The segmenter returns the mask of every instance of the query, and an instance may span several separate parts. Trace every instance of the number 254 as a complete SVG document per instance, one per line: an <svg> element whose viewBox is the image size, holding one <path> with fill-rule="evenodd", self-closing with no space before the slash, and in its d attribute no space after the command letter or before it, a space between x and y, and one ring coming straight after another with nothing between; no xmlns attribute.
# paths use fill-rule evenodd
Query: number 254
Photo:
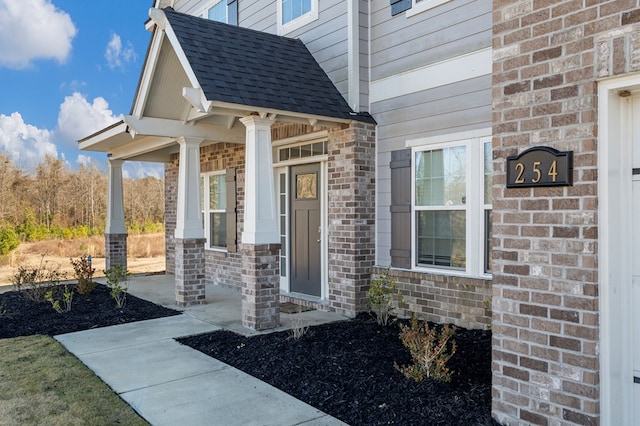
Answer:
<svg viewBox="0 0 640 426"><path fill-rule="evenodd" d="M515 180L515 184L525 184L524 172L525 174L525 166L523 162L519 162L514 166L517 172L517 176ZM541 167L541 161L535 161L532 165L532 170L535 175L530 182L534 183L538 183L542 178L543 172L540 167ZM552 182L556 182L558 174L557 169L557 162L558 161L554 160L545 174L550 177Z"/></svg>

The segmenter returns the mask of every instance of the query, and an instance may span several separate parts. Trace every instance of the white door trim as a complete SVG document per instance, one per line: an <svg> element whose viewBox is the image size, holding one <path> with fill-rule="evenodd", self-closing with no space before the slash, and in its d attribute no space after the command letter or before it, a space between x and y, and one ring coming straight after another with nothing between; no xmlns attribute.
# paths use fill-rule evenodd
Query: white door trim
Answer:
<svg viewBox="0 0 640 426"><path fill-rule="evenodd" d="M625 100L619 96L620 91L640 88L640 73L598 82L598 124L599 128L598 153L598 189L599 241L598 258L600 317L600 393L601 425L633 424L633 353L628 346L632 339L632 293L630 283L632 272L632 240L629 232L631 221L631 187L632 165L631 145L629 128L630 118L624 116L630 112L625 106Z"/></svg>

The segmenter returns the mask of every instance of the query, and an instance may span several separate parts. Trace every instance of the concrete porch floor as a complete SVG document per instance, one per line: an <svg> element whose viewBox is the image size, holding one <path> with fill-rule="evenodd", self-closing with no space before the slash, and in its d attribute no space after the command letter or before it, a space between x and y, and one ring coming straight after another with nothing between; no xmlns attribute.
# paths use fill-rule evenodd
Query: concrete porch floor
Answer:
<svg viewBox="0 0 640 426"><path fill-rule="evenodd" d="M242 325L242 317L241 294L239 289L210 285L206 285L206 303L182 308L177 306L175 300L175 288L174 275L134 275L129 278L129 293L142 299L170 308L180 311L189 316L230 331L246 336L293 329L296 324L300 326L312 326L325 323L350 319L345 316L337 313L318 310L314 310L292 314L280 312L280 326L274 329L259 331L248 329ZM104 284L103 279L95 280Z"/></svg>

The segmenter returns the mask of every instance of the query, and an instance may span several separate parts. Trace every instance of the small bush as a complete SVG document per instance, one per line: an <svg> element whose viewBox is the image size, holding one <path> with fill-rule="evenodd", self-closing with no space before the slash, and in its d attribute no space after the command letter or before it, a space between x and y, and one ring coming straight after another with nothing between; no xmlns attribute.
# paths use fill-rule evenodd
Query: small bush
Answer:
<svg viewBox="0 0 640 426"><path fill-rule="evenodd" d="M64 273L60 271L60 265L53 267L48 267L47 262L44 262L44 255L42 255L39 266L35 267L19 267L17 273L13 276L12 281L14 289L29 299L38 302L46 301L45 296L46 292L53 286L57 286L65 277Z"/></svg>
<svg viewBox="0 0 640 426"><path fill-rule="evenodd" d="M130 276L130 272L124 269L122 265L116 265L113 267L104 271L105 276L107 280L107 285L111 288L110 294L116 303L116 308L121 308L125 306L127 291L128 290L127 283L128 277Z"/></svg>
<svg viewBox="0 0 640 426"><path fill-rule="evenodd" d="M62 292L62 297L54 296L54 292L59 292L59 287L55 287L51 288L46 292L44 297L46 301L50 302L53 308L57 313L70 312L72 307L72 302L74 294L72 289L71 289L66 285L64 285L64 289ZM60 299L62 300L62 305L60 300Z"/></svg>
<svg viewBox="0 0 640 426"><path fill-rule="evenodd" d="M75 261L72 257L70 260L74 270L75 277L77 281L77 287L78 293L83 295L91 293L96 287L96 283L92 280L95 270L92 266L91 257L84 255Z"/></svg>
<svg viewBox="0 0 640 426"><path fill-rule="evenodd" d="M444 325L439 333L435 327L430 328L426 322L421 322L413 315L410 326L400 324L400 338L403 344L410 352L413 361L411 365L400 367L396 364L396 368L406 376L420 383L425 377L442 382L449 382L453 373L446 365L449 360L456 352L456 342L451 340L451 345L447 344L455 333L455 326Z"/></svg>
<svg viewBox="0 0 640 426"><path fill-rule="evenodd" d="M372 279L367 294L370 308L375 313L377 323L384 326L388 325L390 319L395 309L394 299L394 295L398 297L402 303L402 294L397 287L396 279L389 277L387 269L378 279Z"/></svg>
<svg viewBox="0 0 640 426"><path fill-rule="evenodd" d="M302 311L302 307L300 306L297 313L292 318L292 328L290 332L290 338L294 340L299 340L309 331L309 327L304 321L301 315Z"/></svg>

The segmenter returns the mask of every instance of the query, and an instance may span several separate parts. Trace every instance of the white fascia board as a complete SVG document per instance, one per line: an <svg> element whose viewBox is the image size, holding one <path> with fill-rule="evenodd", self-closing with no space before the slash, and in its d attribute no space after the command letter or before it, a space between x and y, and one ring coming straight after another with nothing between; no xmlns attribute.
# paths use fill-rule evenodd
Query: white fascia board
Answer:
<svg viewBox="0 0 640 426"><path fill-rule="evenodd" d="M151 43L142 72L142 74L132 110L133 116L141 117L143 113L146 103L155 71L164 37L164 32L160 30L160 26L156 26L152 38ZM149 15L153 10L152 8Z"/></svg>
<svg viewBox="0 0 640 426"><path fill-rule="evenodd" d="M252 106L218 101L211 101L211 111L218 109L240 112L247 112L241 116L251 115L257 112L264 116L272 114L279 118L275 121L294 122L309 124L315 122L317 126L336 127L342 124L351 122L353 119L347 119L316 115L312 114L295 112L270 108Z"/></svg>
<svg viewBox="0 0 640 426"><path fill-rule="evenodd" d="M492 48L486 48L426 66L384 78L371 82L370 89L370 102L374 103L454 83L490 74L492 73Z"/></svg>
<svg viewBox="0 0 640 426"><path fill-rule="evenodd" d="M138 137L127 144L116 148L112 150L110 158L115 159L121 159L125 160L134 157L136 157L156 151L167 147L176 144L175 138L148 136L145 137Z"/></svg>
<svg viewBox="0 0 640 426"><path fill-rule="evenodd" d="M185 124L181 121L146 117L139 119L132 116L125 116L125 121L134 133L139 135L158 136L172 138L189 138L210 140L233 143L244 143L244 129L230 129L225 125L213 125L200 123L196 125Z"/></svg>
<svg viewBox="0 0 640 426"><path fill-rule="evenodd" d="M78 141L78 146L80 150L96 151L101 152L107 152L110 144L109 142L115 138L122 138L122 134L128 136L127 131L128 126L124 121L120 121L96 133Z"/></svg>

